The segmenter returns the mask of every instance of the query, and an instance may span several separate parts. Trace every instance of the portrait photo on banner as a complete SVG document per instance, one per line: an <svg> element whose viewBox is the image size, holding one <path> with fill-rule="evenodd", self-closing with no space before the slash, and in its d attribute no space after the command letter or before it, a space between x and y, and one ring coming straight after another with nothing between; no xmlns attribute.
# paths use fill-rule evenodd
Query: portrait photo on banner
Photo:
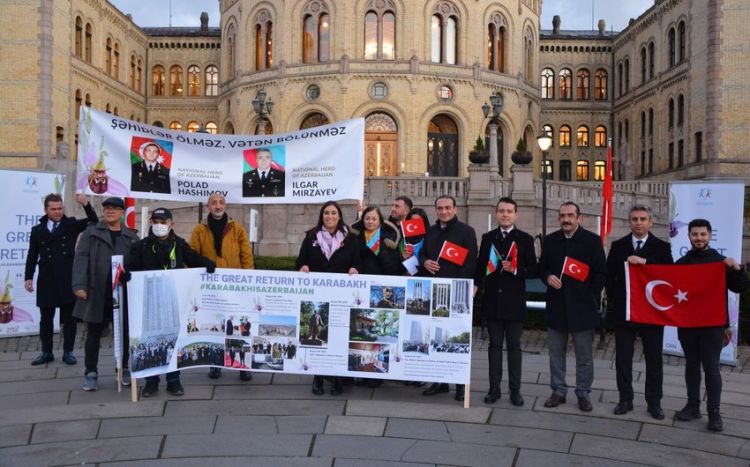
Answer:
<svg viewBox="0 0 750 467"><path fill-rule="evenodd" d="M130 190L137 192L149 192L171 194L170 169L172 165L173 149L173 143L169 141L135 136L131 140L130 154L131 172Z"/></svg>
<svg viewBox="0 0 750 467"><path fill-rule="evenodd" d="M243 150L242 191L242 197L285 197L286 169L286 147L282 145L273 145L265 147Z"/></svg>

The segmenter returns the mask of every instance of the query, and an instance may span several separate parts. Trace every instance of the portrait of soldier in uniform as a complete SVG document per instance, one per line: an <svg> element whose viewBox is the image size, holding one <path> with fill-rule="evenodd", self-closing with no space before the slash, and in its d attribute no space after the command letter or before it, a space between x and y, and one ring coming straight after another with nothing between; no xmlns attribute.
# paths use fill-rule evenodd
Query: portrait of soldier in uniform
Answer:
<svg viewBox="0 0 750 467"><path fill-rule="evenodd" d="M164 157L162 154L163 149L159 144L154 141L148 141L140 145L138 151L139 161L132 164L131 181L131 191L162 193L171 194L169 175L169 168L164 165Z"/></svg>
<svg viewBox="0 0 750 467"><path fill-rule="evenodd" d="M285 195L285 172L275 167L282 167L273 161L273 154L270 149L262 148L255 151L256 167L248 171L243 174L243 197L281 197Z"/></svg>

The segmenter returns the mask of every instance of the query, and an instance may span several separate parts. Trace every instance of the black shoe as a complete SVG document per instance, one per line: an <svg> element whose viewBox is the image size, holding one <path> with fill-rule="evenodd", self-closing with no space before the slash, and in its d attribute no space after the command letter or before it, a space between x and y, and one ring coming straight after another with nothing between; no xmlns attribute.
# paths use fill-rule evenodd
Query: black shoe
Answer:
<svg viewBox="0 0 750 467"><path fill-rule="evenodd" d="M77 361L76 357L74 356L72 352L64 352L62 359L63 362L69 365L74 365L78 362Z"/></svg>
<svg viewBox="0 0 750 467"><path fill-rule="evenodd" d="M240 380L245 382L253 380L252 379L252 375L250 371L240 371Z"/></svg>
<svg viewBox="0 0 750 467"><path fill-rule="evenodd" d="M559 394L553 392L551 396L544 402L544 407L549 408L553 408L557 407L561 404L566 403L566 397Z"/></svg>
<svg viewBox="0 0 750 467"><path fill-rule="evenodd" d="M432 396L441 393L445 393L449 392L449 385L446 383L434 383L421 393L425 396Z"/></svg>
<svg viewBox="0 0 750 467"><path fill-rule="evenodd" d="M660 420L664 420L665 416L664 412L660 405L649 405L647 410L650 415L655 419Z"/></svg>
<svg viewBox="0 0 750 467"><path fill-rule="evenodd" d="M484 404L494 404L501 397L501 393L499 385L491 385L489 391L484 398Z"/></svg>
<svg viewBox="0 0 750 467"><path fill-rule="evenodd" d="M158 392L158 381L147 381L142 391L142 397L143 397L147 398L152 396Z"/></svg>
<svg viewBox="0 0 750 467"><path fill-rule="evenodd" d="M509 398L513 406L523 406L524 404L524 400L519 391L511 391Z"/></svg>
<svg viewBox="0 0 750 467"><path fill-rule="evenodd" d="M167 383L167 391L170 395L175 396L181 396L184 394L184 390L179 380L178 381L174 381L170 382Z"/></svg>
<svg viewBox="0 0 750 467"><path fill-rule="evenodd" d="M615 406L614 413L616 415L623 415L627 413L628 412L633 410L633 404L632 400L628 401L621 401Z"/></svg>
<svg viewBox="0 0 750 467"><path fill-rule="evenodd" d="M714 411L708 411L708 422L707 426L708 430L712 431L719 432L723 431L723 423L722 419L718 410Z"/></svg>
<svg viewBox="0 0 750 467"><path fill-rule="evenodd" d="M208 377L211 379L217 379L220 377L221 373L221 368L215 367L211 367L208 373Z"/></svg>
<svg viewBox="0 0 750 467"><path fill-rule="evenodd" d="M32 366L35 366L44 364L49 362L54 361L54 357L53 353L49 352L43 352L34 359L31 363Z"/></svg>
<svg viewBox="0 0 750 467"><path fill-rule="evenodd" d="M323 395L324 391L323 384L323 377L321 376L314 376L312 384L312 393L316 395Z"/></svg>
<svg viewBox="0 0 750 467"><path fill-rule="evenodd" d="M462 402L465 398L465 386L461 384L462 385L456 385L456 392L454 396L454 400Z"/></svg>
<svg viewBox="0 0 750 467"><path fill-rule="evenodd" d="M332 383L333 384L330 393L332 396L336 396L341 394L343 393L343 389L342 382L340 377L334 377Z"/></svg>
<svg viewBox="0 0 750 467"><path fill-rule="evenodd" d="M578 400L578 405L580 410L584 412L590 412L594 409L588 397L579 397Z"/></svg>
<svg viewBox="0 0 750 467"><path fill-rule="evenodd" d="M679 411L675 413L675 419L682 421L689 421L702 418L699 407L688 404Z"/></svg>

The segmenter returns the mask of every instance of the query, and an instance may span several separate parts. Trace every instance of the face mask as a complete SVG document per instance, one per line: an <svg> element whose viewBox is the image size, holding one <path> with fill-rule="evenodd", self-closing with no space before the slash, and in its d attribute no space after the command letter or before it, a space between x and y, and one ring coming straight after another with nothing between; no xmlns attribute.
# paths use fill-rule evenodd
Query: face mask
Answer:
<svg viewBox="0 0 750 467"><path fill-rule="evenodd" d="M168 235L170 228L168 225L164 224L153 224L152 227L152 231L156 237L164 237Z"/></svg>

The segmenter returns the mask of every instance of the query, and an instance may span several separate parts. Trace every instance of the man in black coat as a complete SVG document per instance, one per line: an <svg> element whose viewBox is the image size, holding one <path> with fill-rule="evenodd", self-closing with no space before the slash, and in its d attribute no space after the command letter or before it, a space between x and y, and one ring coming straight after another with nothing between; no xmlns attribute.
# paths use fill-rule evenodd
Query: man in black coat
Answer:
<svg viewBox="0 0 750 467"><path fill-rule="evenodd" d="M99 219L84 194L76 194L76 201L82 205L87 215L86 219L77 219L65 216L62 198L57 194L50 194L45 197L44 204L45 215L41 217L40 223L31 230L28 255L26 259L24 288L29 292L34 292L33 279L36 266L40 266L37 284L37 305L40 309L40 336L42 348L42 353L32 361L30 365L40 365L54 360L53 349L53 321L56 308L60 307L60 318L63 336L63 362L72 365L77 361L73 353L76 334L76 323L72 315L76 299L71 289L72 269L77 237L91 223L96 223Z"/></svg>
<svg viewBox="0 0 750 467"><path fill-rule="evenodd" d="M560 206L557 216L562 229L545 236L539 264L540 277L548 286L546 294L546 323L548 330L548 343L550 362L550 383L553 393L545 403L545 407L556 407L565 402L568 388L565 381L566 367L566 358L569 336L573 338L576 361L576 393L580 410L587 412L593 409L589 396L593 379L593 351L592 347L595 327L599 324L599 306L600 294L606 279L606 260L600 237L580 226L581 218L579 207L569 200ZM588 266L588 274L584 271Z"/></svg>
<svg viewBox="0 0 750 467"><path fill-rule="evenodd" d="M475 231L472 227L459 221L456 215L457 211L455 199L451 196L443 195L436 199L435 205L438 221L428 229L425 235L423 246L419 252L419 275L427 277L466 278L473 278L475 270L477 251L477 243ZM461 265L440 258L440 253L445 241L456 244L468 250L466 257ZM433 383L430 387L423 391L423 395L429 396L450 391L447 383ZM455 400L464 401L464 385L456 385Z"/></svg>
<svg viewBox="0 0 750 467"><path fill-rule="evenodd" d="M614 414L621 415L633 410L632 363L635 339L638 334L641 338L646 364L645 396L649 414L656 419L664 419L664 413L661 406L663 374L662 361L663 326L630 323L625 320L626 296L626 286L625 263L634 264L673 264L670 245L649 232L653 224L650 208L644 205L634 205L629 212L629 222L631 233L613 242L607 260L607 277L606 286L608 309L608 322L615 328L616 356L616 376L619 395L619 401L614 410Z"/></svg>
<svg viewBox="0 0 750 467"><path fill-rule="evenodd" d="M484 284L482 302L482 314L488 325L490 341L488 352L490 389L483 402L490 404L495 403L501 394L500 386L502 379L502 357L503 339L506 343L507 351L510 399L513 405L522 406L524 401L520 393L522 356L520 341L524 322L527 318L525 279L536 277L537 269L533 237L515 227L515 222L518 216L516 202L510 198L504 197L499 200L495 209L495 217L499 227L483 235L476 265L475 284L479 285ZM499 255L497 266L490 267L489 262L493 248ZM515 242L515 251L510 251Z"/></svg>
<svg viewBox="0 0 750 467"><path fill-rule="evenodd" d="M132 165L131 172L131 191L171 194L169 169L162 164L158 159L161 153L161 147L155 142L151 141L143 144L139 150L142 160Z"/></svg>
<svg viewBox="0 0 750 467"><path fill-rule="evenodd" d="M272 152L267 149L258 149L256 153L257 168L251 170L243 174L243 197L283 197L285 194L285 172L272 167Z"/></svg>
<svg viewBox="0 0 750 467"><path fill-rule="evenodd" d="M701 365L705 374L705 381L707 400L708 423L707 428L712 431L723 431L723 423L720 414L722 383L720 368L720 359L729 323L728 310L725 309L726 321L725 326L682 328L678 328L678 337L685 356L685 378L688 400L686 406L674 415L678 420L685 421L701 418L700 402ZM734 258L725 257L716 250L709 247L712 231L711 223L705 219L694 219L688 223L688 234L692 248L682 257L677 260L675 264L701 264L715 262L723 262L726 266L726 289L736 293L741 293L747 290L749 285L747 273Z"/></svg>

